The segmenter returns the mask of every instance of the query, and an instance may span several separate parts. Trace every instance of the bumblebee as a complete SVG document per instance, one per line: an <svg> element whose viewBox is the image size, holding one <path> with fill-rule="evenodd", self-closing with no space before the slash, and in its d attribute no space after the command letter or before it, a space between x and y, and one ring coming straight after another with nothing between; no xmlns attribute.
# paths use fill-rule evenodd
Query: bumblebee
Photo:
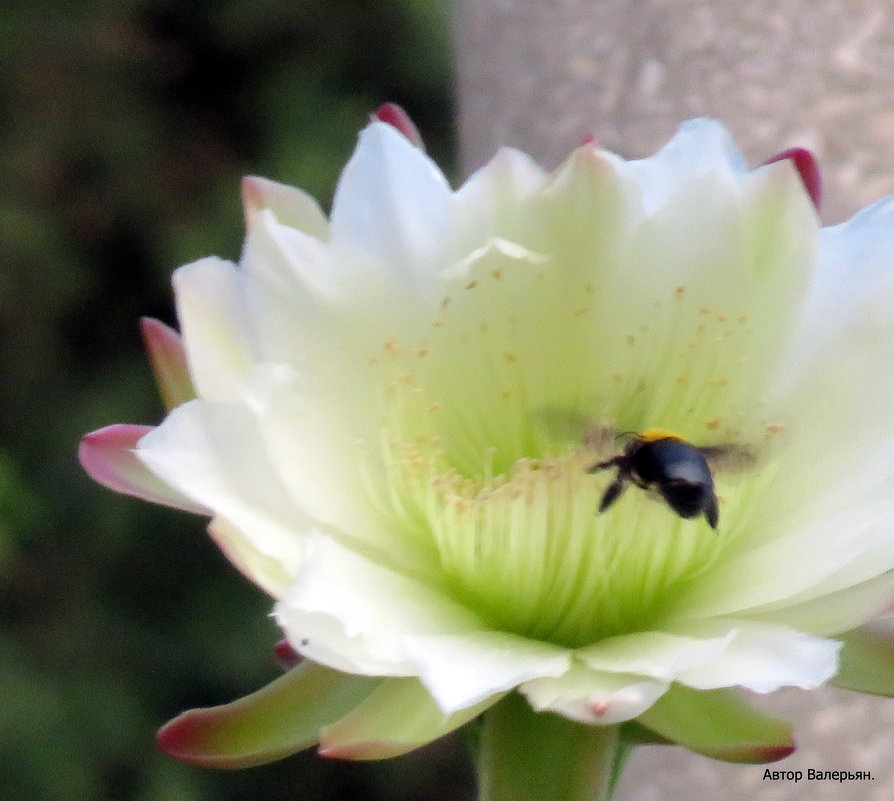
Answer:
<svg viewBox="0 0 894 801"><path fill-rule="evenodd" d="M708 458L729 450L728 446L697 447L671 431L651 427L641 432L625 446L623 453L604 461L598 462L588 469L589 473L617 467L617 474L605 491L600 501L599 512L605 511L616 501L630 482L644 489L657 492L680 518L690 519L703 514L710 526L716 529L718 521L718 502Z"/></svg>

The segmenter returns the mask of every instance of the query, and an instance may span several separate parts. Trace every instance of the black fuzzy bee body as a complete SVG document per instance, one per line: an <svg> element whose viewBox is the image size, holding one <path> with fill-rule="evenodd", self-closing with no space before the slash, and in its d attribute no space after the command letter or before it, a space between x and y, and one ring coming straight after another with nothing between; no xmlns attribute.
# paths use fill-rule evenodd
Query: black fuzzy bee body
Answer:
<svg viewBox="0 0 894 801"><path fill-rule="evenodd" d="M662 429L647 429L639 434L625 446L623 453L591 466L587 472L596 472L604 469L617 468L617 474L601 498L599 512L603 512L615 502L629 483L658 493L673 511L683 518L690 519L703 514L712 529L717 527L719 513L712 472L704 451L672 432Z"/></svg>

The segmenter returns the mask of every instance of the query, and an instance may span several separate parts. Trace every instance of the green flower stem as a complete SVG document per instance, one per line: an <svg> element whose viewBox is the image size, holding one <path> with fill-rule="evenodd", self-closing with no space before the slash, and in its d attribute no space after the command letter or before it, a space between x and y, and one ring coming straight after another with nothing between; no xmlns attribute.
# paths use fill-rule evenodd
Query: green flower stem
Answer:
<svg viewBox="0 0 894 801"><path fill-rule="evenodd" d="M622 763L617 726L600 727L581 724L557 715L535 712L521 696L512 693L483 715L483 726L478 744L479 801L609 801L615 782L615 773Z"/></svg>

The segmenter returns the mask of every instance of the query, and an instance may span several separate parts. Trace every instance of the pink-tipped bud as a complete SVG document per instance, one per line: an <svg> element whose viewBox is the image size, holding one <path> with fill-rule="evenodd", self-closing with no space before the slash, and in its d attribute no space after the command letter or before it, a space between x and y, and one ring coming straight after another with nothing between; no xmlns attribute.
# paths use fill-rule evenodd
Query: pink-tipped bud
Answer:
<svg viewBox="0 0 894 801"><path fill-rule="evenodd" d="M601 146L598 140L593 132L588 132L582 137L581 142L581 146L592 146L596 148L600 148Z"/></svg>
<svg viewBox="0 0 894 801"><path fill-rule="evenodd" d="M820 209L822 193L820 169L816 160L812 153L804 148L797 147L788 149L772 157L764 163L768 164L785 160L790 160L799 174L802 182L817 211Z"/></svg>
<svg viewBox="0 0 894 801"><path fill-rule="evenodd" d="M403 108L395 103L385 103L373 114L373 118L390 125L400 132L409 142L420 149L424 149L424 144L417 128Z"/></svg>

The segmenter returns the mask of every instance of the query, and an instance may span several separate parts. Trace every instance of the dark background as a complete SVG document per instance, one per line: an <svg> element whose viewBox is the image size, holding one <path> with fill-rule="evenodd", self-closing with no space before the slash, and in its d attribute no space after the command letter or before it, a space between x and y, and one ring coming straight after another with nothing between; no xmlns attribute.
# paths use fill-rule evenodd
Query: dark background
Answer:
<svg viewBox="0 0 894 801"><path fill-rule="evenodd" d="M270 651L278 634L267 617L271 601L230 567L205 535L203 520L115 495L92 483L75 461L80 435L113 422L156 423L163 415L139 341L137 319L146 314L174 323L169 278L173 268L211 253L237 259L243 234L238 179L248 172L301 186L328 204L339 172L370 112L387 99L399 102L412 114L435 158L450 172L453 142L448 8L438 0L234 0L195 2L116 0L78 2L6 0L0 6L0 370L0 799L36 801L164 801L417 799L466 798L470 781L459 741L449 739L409 756L383 763L337 763L319 759L311 752L263 768L217 773L181 765L158 754L153 735L159 725L185 708L222 703L256 689L278 674Z"/></svg>

